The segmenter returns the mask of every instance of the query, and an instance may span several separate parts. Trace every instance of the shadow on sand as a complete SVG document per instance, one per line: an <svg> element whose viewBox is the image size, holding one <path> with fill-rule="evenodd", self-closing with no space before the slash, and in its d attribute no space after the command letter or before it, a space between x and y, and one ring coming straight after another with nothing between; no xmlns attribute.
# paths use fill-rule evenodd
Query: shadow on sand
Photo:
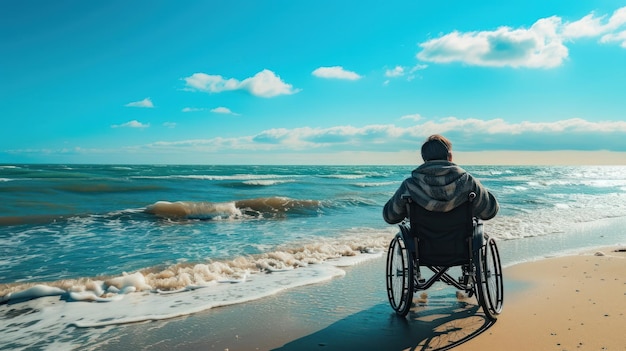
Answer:
<svg viewBox="0 0 626 351"><path fill-rule="evenodd" d="M477 305L464 302L446 300L448 301L429 301L428 305L414 307L406 318L398 317L391 309L388 304L378 304L340 320L319 331L286 344L274 351L309 350L420 350L439 351L448 350L462 344L486 331L494 323L485 316Z"/></svg>

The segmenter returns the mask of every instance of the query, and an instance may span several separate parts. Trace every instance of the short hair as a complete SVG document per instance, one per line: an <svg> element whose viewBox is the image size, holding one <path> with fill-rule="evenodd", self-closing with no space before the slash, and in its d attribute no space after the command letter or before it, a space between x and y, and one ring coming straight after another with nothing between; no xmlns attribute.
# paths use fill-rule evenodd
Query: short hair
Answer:
<svg viewBox="0 0 626 351"><path fill-rule="evenodd" d="M443 136L438 134L434 134L429 137L424 143L421 148L422 157L424 161L439 160L448 160L448 155L452 149L452 144L448 139Z"/></svg>

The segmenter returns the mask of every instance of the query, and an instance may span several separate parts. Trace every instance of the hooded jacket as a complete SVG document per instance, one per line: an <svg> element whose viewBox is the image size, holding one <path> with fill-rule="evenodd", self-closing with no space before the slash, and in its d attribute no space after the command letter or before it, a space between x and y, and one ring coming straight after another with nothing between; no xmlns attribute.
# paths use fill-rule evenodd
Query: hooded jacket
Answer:
<svg viewBox="0 0 626 351"><path fill-rule="evenodd" d="M404 180L395 193L385 205L383 209L383 219L390 224L399 223L407 217L406 201L402 199L403 194L410 195L413 201L428 211L441 212L448 212L468 201L469 192L473 192L477 195L473 202L474 215L481 219L486 220L494 218L499 209L499 205L495 197L476 179L463 169L452 162L442 160L426 161L412 172L412 176Z"/></svg>

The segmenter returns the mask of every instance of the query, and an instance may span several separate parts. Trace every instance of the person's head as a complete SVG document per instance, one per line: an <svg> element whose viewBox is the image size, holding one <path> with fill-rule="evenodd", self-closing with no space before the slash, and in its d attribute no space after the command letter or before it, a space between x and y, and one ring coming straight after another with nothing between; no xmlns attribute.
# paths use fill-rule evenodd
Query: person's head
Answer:
<svg viewBox="0 0 626 351"><path fill-rule="evenodd" d="M422 146L421 151L422 157L424 161L443 160L452 161L452 145L450 141L443 136L438 134L434 134L427 139Z"/></svg>

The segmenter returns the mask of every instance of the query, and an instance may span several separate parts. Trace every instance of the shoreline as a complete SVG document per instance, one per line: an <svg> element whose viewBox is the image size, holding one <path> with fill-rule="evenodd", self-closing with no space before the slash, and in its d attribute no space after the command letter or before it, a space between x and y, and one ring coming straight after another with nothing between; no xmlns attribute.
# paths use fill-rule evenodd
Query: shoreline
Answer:
<svg viewBox="0 0 626 351"><path fill-rule="evenodd" d="M384 258L367 261L346 269L347 275L324 283L301 287L250 303L215 309L160 324L147 323L130 327L124 335L117 335L93 348L99 350L117 349L121 346L163 350L381 350L444 350L449 349L469 351L505 348L509 351L524 350L623 350L622 328L626 321L623 310L626 301L626 277L622 274L626 261L626 252L615 252L620 246L527 262L504 268L505 280L505 302L503 312L496 323L489 323L473 298L457 299L453 288L434 286L428 290L428 303L412 308L406 319L397 318L388 304L384 280ZM136 339L145 332L154 336ZM605 256L594 256L595 251L603 251Z"/></svg>

